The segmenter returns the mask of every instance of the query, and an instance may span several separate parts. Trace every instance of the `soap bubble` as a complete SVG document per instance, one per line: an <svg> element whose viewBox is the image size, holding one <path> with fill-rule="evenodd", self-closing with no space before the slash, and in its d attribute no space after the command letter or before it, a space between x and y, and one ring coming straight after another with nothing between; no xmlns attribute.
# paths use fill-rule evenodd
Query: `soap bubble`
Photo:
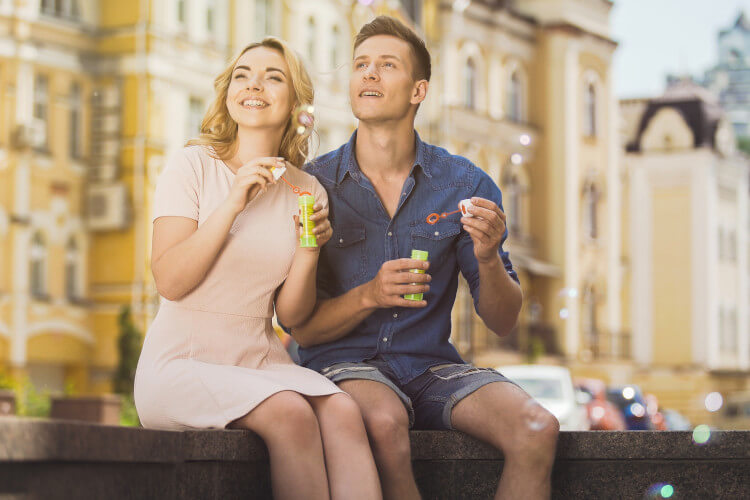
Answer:
<svg viewBox="0 0 750 500"><path fill-rule="evenodd" d="M533 399L529 398L524 404L522 411L522 417L524 422L529 429L533 431L540 431L546 427L549 422L546 411L538 402Z"/></svg>
<svg viewBox="0 0 750 500"><path fill-rule="evenodd" d="M650 486L643 498L654 499L670 498L674 495L675 489L671 484L667 483L659 482L661 483L656 483Z"/></svg>
<svg viewBox="0 0 750 500"><path fill-rule="evenodd" d="M716 392L712 392L707 395L705 399L705 405L706 409L710 412L716 412L722 407L723 403L723 398L720 393Z"/></svg>
<svg viewBox="0 0 750 500"><path fill-rule="evenodd" d="M709 440L711 436L711 430L709 426L704 424L702 424L695 427L693 431L692 438L694 443L700 445L706 444Z"/></svg>
<svg viewBox="0 0 750 500"><path fill-rule="evenodd" d="M293 113L293 124L298 135L308 135L312 132L315 120L314 115L314 106L307 104L296 107Z"/></svg>

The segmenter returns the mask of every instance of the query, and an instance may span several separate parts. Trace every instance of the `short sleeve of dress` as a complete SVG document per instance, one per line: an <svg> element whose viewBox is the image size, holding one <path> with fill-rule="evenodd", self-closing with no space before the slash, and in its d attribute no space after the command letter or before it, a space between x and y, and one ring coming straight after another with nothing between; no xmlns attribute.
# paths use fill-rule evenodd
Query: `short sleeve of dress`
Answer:
<svg viewBox="0 0 750 500"><path fill-rule="evenodd" d="M164 216L180 216L199 221L199 170L199 160L188 151L184 149L171 158L158 178L153 201L153 214L152 221Z"/></svg>
<svg viewBox="0 0 750 500"><path fill-rule="evenodd" d="M311 192L315 198L316 202L320 202L324 207L328 207L328 196L326 190L316 178L312 176Z"/></svg>

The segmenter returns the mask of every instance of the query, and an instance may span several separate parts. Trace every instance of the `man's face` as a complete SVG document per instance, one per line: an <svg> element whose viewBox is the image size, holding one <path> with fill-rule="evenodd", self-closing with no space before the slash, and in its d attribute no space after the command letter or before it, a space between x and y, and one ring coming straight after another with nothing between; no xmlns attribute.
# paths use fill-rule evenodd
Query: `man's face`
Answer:
<svg viewBox="0 0 750 500"><path fill-rule="evenodd" d="M349 89L352 110L356 118L362 121L378 122L402 119L407 116L413 105L419 102L414 100L415 89L418 83L413 76L414 62L409 44L401 39L387 35L377 35L367 39L359 45L355 51Z"/></svg>

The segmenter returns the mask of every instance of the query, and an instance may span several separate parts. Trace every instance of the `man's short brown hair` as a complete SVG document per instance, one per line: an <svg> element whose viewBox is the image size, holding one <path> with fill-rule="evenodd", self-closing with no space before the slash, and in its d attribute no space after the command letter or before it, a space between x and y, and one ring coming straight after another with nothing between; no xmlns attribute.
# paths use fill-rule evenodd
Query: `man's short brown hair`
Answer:
<svg viewBox="0 0 750 500"><path fill-rule="evenodd" d="M378 16L372 21L364 25L360 30L355 39L354 46L354 52L359 45L369 38L374 36L381 35L393 36L406 42L410 45L412 53L415 62L413 71L415 79L419 80L423 79L429 81L431 74L431 62L430 55L423 40L412 30L397 19L387 16Z"/></svg>

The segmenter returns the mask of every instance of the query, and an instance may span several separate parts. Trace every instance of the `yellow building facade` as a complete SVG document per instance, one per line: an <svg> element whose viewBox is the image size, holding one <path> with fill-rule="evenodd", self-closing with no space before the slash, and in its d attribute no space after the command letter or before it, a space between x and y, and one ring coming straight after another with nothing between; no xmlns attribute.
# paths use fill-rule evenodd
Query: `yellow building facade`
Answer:
<svg viewBox="0 0 750 500"><path fill-rule="evenodd" d="M638 131L648 100L618 105L613 92L612 58L617 46L608 29L612 4L609 0L417 1L291 0L251 0L0 1L0 237L0 371L30 376L33 383L58 391L71 383L77 392L107 392L117 360L117 314L129 305L136 324L144 334L159 307L150 267L151 195L165 161L194 136L213 93L213 79L242 47L269 34L285 38L303 56L315 84L317 129L313 147L320 155L344 143L357 125L347 102L351 43L360 26L378 14L392 14L413 26L425 39L432 55L433 75L428 97L416 117L421 138L470 158L501 186L510 234L506 246L519 273L525 298L517 330L504 340L489 332L475 313L466 286L462 282L453 313L453 342L465 357L484 367L522 362L530 345L541 352L540 362L567 365L575 375L597 376L610 383L636 383L659 396L663 404L700 418L700 396L708 390L739 390L741 378L715 375L748 372L748 347L747 330L747 188L742 202L742 167L705 148L671 153L672 162L721 166L735 181L714 184L709 226L674 214L694 208L695 192L682 185L649 180L663 153L648 145L663 133L645 133L643 152L623 153ZM655 121L678 142L687 138L684 123L669 117ZM722 236L702 251L700 235L703 227ZM704 300L711 305L700 315L653 313L693 309ZM696 263L710 260L721 281L711 281ZM712 342L699 343L704 326ZM735 260L728 258L731 239L737 252Z"/></svg>

